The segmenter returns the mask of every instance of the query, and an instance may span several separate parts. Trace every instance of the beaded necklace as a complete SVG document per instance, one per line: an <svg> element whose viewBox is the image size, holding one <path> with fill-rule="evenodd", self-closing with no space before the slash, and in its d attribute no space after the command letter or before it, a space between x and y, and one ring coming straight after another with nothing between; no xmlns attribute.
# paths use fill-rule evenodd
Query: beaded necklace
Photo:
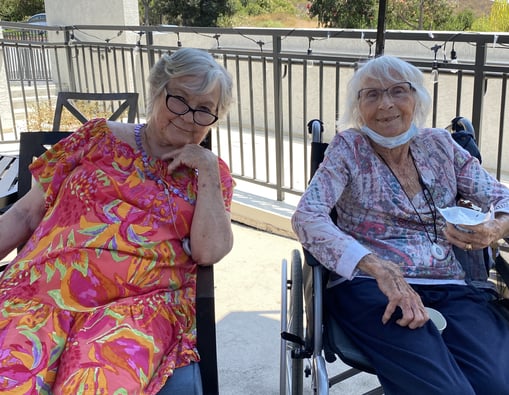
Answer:
<svg viewBox="0 0 509 395"><path fill-rule="evenodd" d="M178 210L175 199L172 196L172 194L177 196L183 199L190 204L194 205L196 201L183 192L175 186L170 185L161 178L155 175L151 170L149 164L148 155L143 147L141 135L141 131L147 124L137 124L134 129L135 142L138 149L141 153L144 170L145 175L156 183L161 190L164 191L166 197L169 205L171 216L171 221L178 237L181 241L182 247L185 253L189 256L191 256L191 252L190 239L187 237L182 238L179 233L176 227L177 212Z"/></svg>

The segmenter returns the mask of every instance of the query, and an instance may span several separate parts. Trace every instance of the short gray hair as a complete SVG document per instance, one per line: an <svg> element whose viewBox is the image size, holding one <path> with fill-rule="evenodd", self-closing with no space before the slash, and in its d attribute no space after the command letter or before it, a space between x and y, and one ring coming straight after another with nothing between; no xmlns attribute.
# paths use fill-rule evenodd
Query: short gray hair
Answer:
<svg viewBox="0 0 509 395"><path fill-rule="evenodd" d="M233 85L230 73L211 56L207 51L194 48L181 48L170 55L165 53L152 68L150 71L148 79L149 85L149 96L147 106L147 117L150 118L153 108L154 102L171 79L190 76L202 76L203 78L198 78L195 83L188 84L185 88L196 94L206 94L210 92L217 86L219 86L220 92L218 107L218 118L223 117L228 111L233 98L232 87Z"/></svg>
<svg viewBox="0 0 509 395"><path fill-rule="evenodd" d="M405 81L410 82L415 91L416 103L413 120L417 127L423 126L430 110L431 102L430 94L424 86L424 77L422 72L415 66L399 58L385 55L371 59L360 65L348 84L345 112L340 122L343 127L352 126L359 129L364 123L360 114L358 95L360 89L365 88L363 85L366 79L377 79L385 84L395 83Z"/></svg>

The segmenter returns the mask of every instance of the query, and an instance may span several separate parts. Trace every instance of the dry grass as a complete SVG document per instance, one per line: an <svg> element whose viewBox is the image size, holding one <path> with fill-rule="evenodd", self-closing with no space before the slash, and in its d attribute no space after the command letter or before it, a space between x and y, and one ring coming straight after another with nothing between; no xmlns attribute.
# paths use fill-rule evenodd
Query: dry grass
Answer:
<svg viewBox="0 0 509 395"><path fill-rule="evenodd" d="M472 10L476 18L484 16L489 15L493 2L492 0L457 0L457 11L461 11L467 9Z"/></svg>
<svg viewBox="0 0 509 395"><path fill-rule="evenodd" d="M51 131L52 129L55 110L55 103L51 103L48 101L33 104L30 108L30 112L28 120L28 131ZM111 114L111 112L104 103L89 101L75 101L75 105L79 110L87 119L98 118L108 118ZM65 131L72 131L81 126L81 122L74 117L69 111L64 108L62 114L60 125L60 130Z"/></svg>
<svg viewBox="0 0 509 395"><path fill-rule="evenodd" d="M243 20L242 25L244 26L259 27L282 28L311 28L313 29L319 27L316 18L312 19L306 16L292 15L284 14L280 14L267 14L250 17Z"/></svg>

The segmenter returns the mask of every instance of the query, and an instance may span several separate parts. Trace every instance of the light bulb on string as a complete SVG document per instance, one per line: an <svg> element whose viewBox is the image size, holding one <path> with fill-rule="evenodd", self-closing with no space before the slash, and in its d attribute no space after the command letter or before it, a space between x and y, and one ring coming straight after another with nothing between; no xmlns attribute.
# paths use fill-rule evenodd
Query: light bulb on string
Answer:
<svg viewBox="0 0 509 395"><path fill-rule="evenodd" d="M312 55L312 51L311 44L312 40L314 40L314 38L313 37L309 37L308 40L308 45L307 54L308 56ZM314 62L313 60L308 58L306 61L306 65L310 68L311 68L314 66Z"/></svg>
<svg viewBox="0 0 509 395"><path fill-rule="evenodd" d="M438 69L438 63L435 61L434 60L432 67L431 76L431 80L433 84L434 84L438 83L438 78L439 74Z"/></svg>
<svg viewBox="0 0 509 395"><path fill-rule="evenodd" d="M140 53L141 49L141 37L144 33L140 31L140 32L136 33L138 34L138 38L137 39L136 44L133 51L134 51L135 55L136 54Z"/></svg>
<svg viewBox="0 0 509 395"><path fill-rule="evenodd" d="M368 58L372 58L373 57L372 48L375 42L375 41L368 39L365 40L369 47Z"/></svg>
<svg viewBox="0 0 509 395"><path fill-rule="evenodd" d="M450 53L450 63L453 64L458 64L457 55L457 54L454 47L454 42ZM457 73L458 71L458 69L450 69L451 73Z"/></svg>
<svg viewBox="0 0 509 395"><path fill-rule="evenodd" d="M431 76L431 80L434 84L438 83L438 75L439 77L438 67L437 54L438 50L443 46L437 44L430 49L435 52L434 53L434 58L432 66Z"/></svg>
<svg viewBox="0 0 509 395"><path fill-rule="evenodd" d="M212 37L216 40L216 47L217 49L221 49L221 45L220 44L219 39L221 36L220 34L216 34Z"/></svg>

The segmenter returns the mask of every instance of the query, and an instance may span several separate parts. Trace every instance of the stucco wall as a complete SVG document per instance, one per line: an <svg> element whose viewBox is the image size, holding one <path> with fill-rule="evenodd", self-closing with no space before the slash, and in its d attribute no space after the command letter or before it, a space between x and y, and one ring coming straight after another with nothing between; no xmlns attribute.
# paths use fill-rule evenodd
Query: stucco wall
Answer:
<svg viewBox="0 0 509 395"><path fill-rule="evenodd" d="M45 7L48 25L60 26L87 25L107 25L130 26L138 26L140 22L139 15L138 0L45 0ZM109 40L116 43L135 43L138 36L135 32L128 31L118 32L106 30L102 32L92 31L78 30L73 32L76 40L87 41L98 41ZM68 80L58 81L63 91L69 91L74 89ZM50 41L62 41L61 33L49 32L48 37ZM64 69L60 74L62 79L69 75L68 69ZM128 81L126 85L133 86L132 81ZM129 71L125 75L130 76L134 74ZM96 70L101 66L98 64L94 66Z"/></svg>

